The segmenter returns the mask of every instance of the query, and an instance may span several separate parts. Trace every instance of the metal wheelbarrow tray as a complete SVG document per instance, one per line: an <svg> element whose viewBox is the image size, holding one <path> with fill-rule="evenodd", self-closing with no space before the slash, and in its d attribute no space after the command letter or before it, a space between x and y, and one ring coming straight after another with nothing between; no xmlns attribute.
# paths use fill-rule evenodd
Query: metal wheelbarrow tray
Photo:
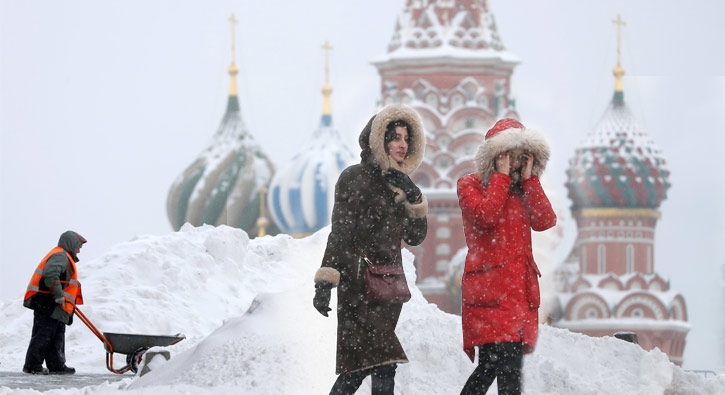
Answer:
<svg viewBox="0 0 725 395"><path fill-rule="evenodd" d="M106 332L101 333L76 306L75 313L79 318L104 344L106 352L106 365L109 371L119 374L122 374L130 370L136 373L144 354L149 348L157 346L162 347L173 345L186 338L181 334L170 336L158 335L126 334ZM113 353L126 354L126 365L119 369L113 368Z"/></svg>

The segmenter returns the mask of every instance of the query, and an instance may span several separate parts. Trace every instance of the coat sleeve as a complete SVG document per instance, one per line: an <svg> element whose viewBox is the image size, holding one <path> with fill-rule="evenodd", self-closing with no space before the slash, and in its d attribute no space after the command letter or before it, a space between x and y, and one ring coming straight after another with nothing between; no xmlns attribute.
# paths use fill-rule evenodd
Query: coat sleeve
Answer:
<svg viewBox="0 0 725 395"><path fill-rule="evenodd" d="M557 220L556 215L540 183L538 176L532 176L528 179L522 181L522 187L524 191L524 200L530 220L531 226L534 231L543 231L551 228L555 226Z"/></svg>
<svg viewBox="0 0 725 395"><path fill-rule="evenodd" d="M403 238L406 243L411 246L416 246L421 244L424 240L427 234L427 217L423 217L421 218L405 218L404 223Z"/></svg>
<svg viewBox="0 0 725 395"><path fill-rule="evenodd" d="M51 292L54 300L63 296L63 288L60 280L60 276L67 271L68 259L65 254L61 252L52 255L47 261L43 271L43 280L45 284Z"/></svg>
<svg viewBox="0 0 725 395"><path fill-rule="evenodd" d="M488 185L485 189L481 184L478 177L471 175L460 178L457 185L457 189L459 201L463 216L470 219L475 227L485 229L493 228L498 224L503 215L505 203L508 197L509 189L511 178L505 174L496 172L492 175Z"/></svg>
<svg viewBox="0 0 725 395"><path fill-rule="evenodd" d="M360 209L356 205L358 189L352 186L359 186L360 180L347 168L340 176L335 187L335 199L331 219L331 228L321 266L316 273L314 279L315 283L326 281L337 287L339 283L341 273L345 272L356 255L352 250L356 224L356 216Z"/></svg>

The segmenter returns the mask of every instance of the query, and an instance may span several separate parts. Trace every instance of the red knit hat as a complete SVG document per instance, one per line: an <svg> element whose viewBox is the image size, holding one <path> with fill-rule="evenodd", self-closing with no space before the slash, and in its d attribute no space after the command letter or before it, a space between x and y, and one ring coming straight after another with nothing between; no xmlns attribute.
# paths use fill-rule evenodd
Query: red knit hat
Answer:
<svg viewBox="0 0 725 395"><path fill-rule="evenodd" d="M489 139L498 133L504 130L511 129L524 129L524 126L518 121L514 119L510 118L503 118L495 123L488 131L485 136L485 140Z"/></svg>

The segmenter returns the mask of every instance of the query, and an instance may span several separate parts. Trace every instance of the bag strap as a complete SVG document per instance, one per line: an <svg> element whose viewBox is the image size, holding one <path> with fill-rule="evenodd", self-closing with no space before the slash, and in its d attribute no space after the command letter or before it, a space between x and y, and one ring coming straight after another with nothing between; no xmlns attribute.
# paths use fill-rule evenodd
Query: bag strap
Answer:
<svg viewBox="0 0 725 395"><path fill-rule="evenodd" d="M367 265L373 265L373 263L369 260L365 254L359 246L356 246L356 251L358 254Z"/></svg>

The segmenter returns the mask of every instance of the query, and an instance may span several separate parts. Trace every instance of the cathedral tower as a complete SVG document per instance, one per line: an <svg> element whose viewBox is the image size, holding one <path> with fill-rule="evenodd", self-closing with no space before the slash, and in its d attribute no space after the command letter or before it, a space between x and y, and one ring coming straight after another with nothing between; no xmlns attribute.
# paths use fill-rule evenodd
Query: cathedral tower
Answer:
<svg viewBox="0 0 725 395"><path fill-rule="evenodd" d="M323 97L322 114L319 125L313 134L311 141L276 174L272 180L268 202L272 218L282 232L298 237L309 235L319 230L330 223L334 200L335 184L342 171L354 161L355 156L342 142L338 132L334 127L330 99L332 88L329 82L329 52L332 48L326 41L322 47L325 52L325 82L321 90Z"/></svg>
<svg viewBox="0 0 725 395"><path fill-rule="evenodd" d="M610 336L621 331L636 332L641 346L647 350L657 347L668 355L673 363L681 365L686 336L689 330L685 298L671 290L669 281L656 273L654 251L656 224L661 215L658 209L670 186L668 169L661 151L636 120L624 99L623 77L624 73L619 54L619 31L623 21L618 17L616 21L618 28L617 64L613 71L615 82L614 94L602 117L576 150L567 170L566 186L572 203L571 211L577 225L578 234L571 253L557 272L559 292L558 307L553 313L553 325L593 336Z"/></svg>
<svg viewBox="0 0 725 395"><path fill-rule="evenodd" d="M266 219L264 206L267 187L274 173L274 167L247 129L242 118L237 91L236 76L239 70L234 61L234 25L236 21L232 15L230 19L232 26L232 62L228 69L230 80L229 94L226 111L220 125L211 142L174 182L170 189L167 199L167 214L174 230L178 230L185 222L197 226L204 224L217 225L227 225L243 229L252 237L259 235L278 233L276 226Z"/></svg>
<svg viewBox="0 0 725 395"><path fill-rule="evenodd" d="M456 189L457 178L474 171L472 160L483 138L484 134L496 120L505 117L518 118L510 93L511 79L514 67L521 61L507 50L498 34L493 14L489 11L486 0L407 0L399 16L386 54L372 61L381 76L382 104L399 103L410 105L421 114L427 134L426 159L411 177L423 190L429 202L428 235L421 246L410 248L416 256L418 285L428 300L435 303L444 311L460 313L460 297L455 290L458 284L450 284L448 277L451 258L461 249L466 247Z"/></svg>

